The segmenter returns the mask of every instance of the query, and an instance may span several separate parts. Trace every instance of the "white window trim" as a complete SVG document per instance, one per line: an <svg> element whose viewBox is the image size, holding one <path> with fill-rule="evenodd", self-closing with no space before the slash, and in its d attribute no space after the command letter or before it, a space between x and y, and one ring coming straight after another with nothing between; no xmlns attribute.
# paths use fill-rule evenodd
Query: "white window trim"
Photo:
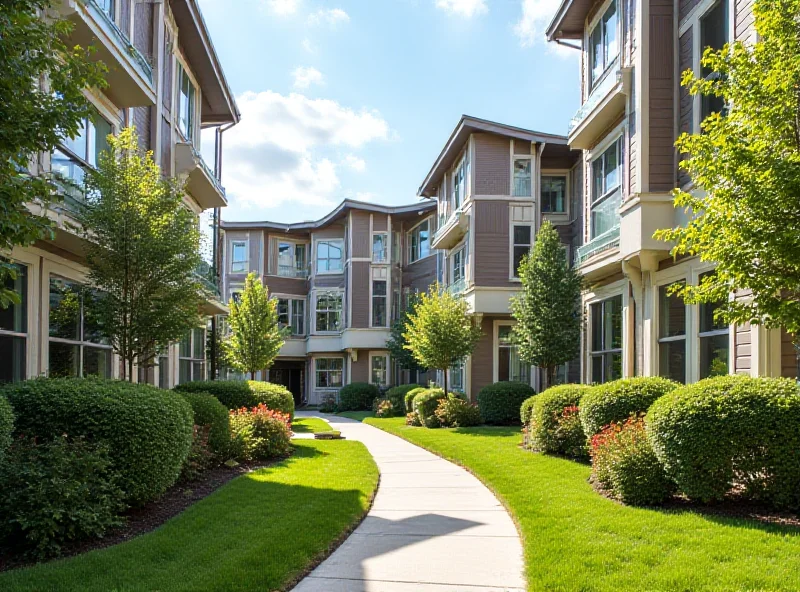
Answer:
<svg viewBox="0 0 800 592"><path fill-rule="evenodd" d="M201 144L201 130L200 121L201 117L200 110L202 103L201 88L192 70L187 64L187 62L175 43L176 49L174 52L175 61L173 65L176 74L173 78L173 93L172 91L174 110L175 130L183 140L192 143L199 151ZM180 70L185 71L194 87L194 120L192 123L192 138L185 138L180 129L180 85L181 83L179 74Z"/></svg>
<svg viewBox="0 0 800 592"><path fill-rule="evenodd" d="M275 293L270 295L270 298L273 298L277 300L288 300L288 316L289 324L287 325L291 330L293 322L294 311L295 303L299 301L304 303L304 319L303 326L304 332L296 334L291 332L288 337L295 339L304 338L308 333L308 321L307 300L304 296L293 294Z"/></svg>
<svg viewBox="0 0 800 592"><path fill-rule="evenodd" d="M345 250L345 241L343 237L336 237L332 238L314 238L312 242L313 255L313 275L340 275L344 274L345 263L347 258ZM340 246L342 255L341 258L341 269L332 271L319 271L318 266L318 259L317 254L320 243L326 243L331 244L338 243Z"/></svg>
<svg viewBox="0 0 800 592"><path fill-rule="evenodd" d="M628 351L631 346L628 337L628 322L629 292L627 280L619 280L585 295L583 304L586 321L585 339L582 358L583 362L582 374L584 383L591 384L591 358L592 351L591 347L593 335L590 315L591 305L621 295L623 312L622 317L622 355L623 359L622 378L632 376L634 370L629 367Z"/></svg>
<svg viewBox="0 0 800 592"><path fill-rule="evenodd" d="M383 231L371 231L371 243L370 247L371 253L371 263L377 265L390 265L392 254L391 233L387 230ZM384 250L385 252L383 260L376 261L375 254L375 236L382 235L386 237L384 241Z"/></svg>
<svg viewBox="0 0 800 592"><path fill-rule="evenodd" d="M587 237L593 240L604 233L592 237L591 214L593 206L611 197L615 191L620 190L620 204L625 203L625 175L626 165L624 147L626 125L622 123L605 138L589 153L588 182L588 195L586 215L584 223ZM618 156L619 172L619 187L612 191L607 191L597 199L594 198L594 180L593 173L594 163L602 157L611 146L619 140L620 144ZM617 215L621 218L621 213Z"/></svg>
<svg viewBox="0 0 800 592"><path fill-rule="evenodd" d="M514 240L514 227L519 226L528 226L530 229L530 237L529 254L532 249L536 239L535 234L535 222L516 222L510 219L509 226L509 241L508 254L509 258L508 263L509 281L517 283L521 283L521 279L516 275L516 271L514 268L514 247L516 246Z"/></svg>
<svg viewBox="0 0 800 592"><path fill-rule="evenodd" d="M514 327L515 321L498 320L493 321L492 338L493 376L493 382L499 382L499 349L500 351L499 333L500 327ZM528 370L528 384L532 385L534 374L533 367L529 365Z"/></svg>
<svg viewBox="0 0 800 592"><path fill-rule="evenodd" d="M533 154L514 154L514 143L512 139L511 144L511 159L510 182L509 188L510 190L510 196L517 199L534 199L535 195L535 187L534 178L536 174L535 167L535 160ZM531 194L527 196L518 196L514 195L514 165L516 160L530 160L531 184Z"/></svg>
<svg viewBox="0 0 800 592"><path fill-rule="evenodd" d="M313 315L313 334L330 335L339 335L345 328L345 292L341 289L317 289L312 294L311 301L313 304L313 309L309 311L309 316ZM343 302L340 311L340 326L339 330L331 331L324 331L318 330L316 325L318 308L317 308L319 295L329 295L331 294L338 294Z"/></svg>
<svg viewBox="0 0 800 592"><path fill-rule="evenodd" d="M591 20L587 24L584 34L585 60L586 65L585 70L585 83L586 95L583 102L586 102L593 92L602 82L608 75L614 62L621 59L623 52L623 41L622 30L623 16L619 0L606 0L599 8ZM616 3L617 31L618 55L616 59L609 62L602 73L598 76L596 80L592 81L590 40L594 30L598 25L612 3Z"/></svg>
<svg viewBox="0 0 800 592"><path fill-rule="evenodd" d="M460 253L461 255L463 271L463 279L466 289L467 281L467 241L463 241L451 250L449 256L447 256L447 265L448 279L447 284L453 284L455 281L455 256Z"/></svg>
<svg viewBox="0 0 800 592"><path fill-rule="evenodd" d="M180 339L177 343L178 347L178 353L177 357L178 367L178 373L175 377L175 383L180 385L180 362L186 360L190 362L190 381L205 380L206 377L194 377L194 363L202 361L204 367L204 371L207 377L208 368L208 361L206 355L206 349L204 343L203 352L203 358L186 357L180 355ZM192 356L194 352L194 332L197 328L203 331L203 342L205 342L207 338L207 327L203 326L198 326L190 328L190 341L189 348Z"/></svg>
<svg viewBox="0 0 800 592"><path fill-rule="evenodd" d="M249 256L249 237L244 239L230 239L230 260L229 269L231 274L244 274L248 273L250 265ZM234 246L237 244L244 244L246 257L244 261L245 269L242 271L234 270L233 267L234 263L243 263L240 261L234 261L234 253L235 251Z"/></svg>
<svg viewBox="0 0 800 592"><path fill-rule="evenodd" d="M391 381L391 377L390 358L388 352L376 351L369 351L369 375L370 383L383 387L388 386ZM373 380L373 359L382 357L385 361L385 377L383 382L375 383Z"/></svg>
<svg viewBox="0 0 800 592"><path fill-rule="evenodd" d="M571 171L567 169L548 169L540 171L540 196L539 194L540 209L544 218L550 220L554 225L562 224L570 223L571 211ZM543 199L541 195L542 184L541 179L544 177L563 177L566 179L565 192L565 212L561 213L547 213L541 210L543 203Z"/></svg>
<svg viewBox="0 0 800 592"><path fill-rule="evenodd" d="M272 265L272 257L270 256L267 267L268 276L292 279L300 279L304 280L307 278L303 277L280 275L279 249L280 243L288 243L295 246L302 245L306 247L306 269L311 265L309 260L311 245L309 241L300 239L288 238L284 236L271 234L267 239L270 248L274 243L276 249L275 258L275 269L269 269ZM293 259L296 268L296 250L293 254Z"/></svg>
<svg viewBox="0 0 800 592"><path fill-rule="evenodd" d="M655 345L653 349L653 364L655 368L654 376L663 376L661 365L660 348L662 344L684 341L685 345L685 360L684 375L687 383L689 383L690 371L691 364L689 354L692 319L693 315L691 310L693 307L684 305L685 309L684 334L681 336L665 337L661 337L661 305L660 292L662 288L676 283L686 281L686 275L685 273L675 278L670 278L660 279L654 282L654 295L655 302L653 324L654 328L653 335Z"/></svg>
<svg viewBox="0 0 800 592"><path fill-rule="evenodd" d="M381 275L381 272L385 272L385 268L381 267L376 268L372 268L370 272L369 287L369 328L386 329L391 326L390 311L391 302L390 301L390 295L391 287L389 281L388 273L386 273L386 277L375 277L376 273ZM373 311L374 295L373 290L375 281L383 281L386 285L386 295L384 296L386 303L385 311L386 317L386 325L373 325Z"/></svg>
<svg viewBox="0 0 800 592"><path fill-rule="evenodd" d="M339 355L322 355L312 357L312 390L316 392L335 392L347 384L349 377L346 372L347 368L344 357ZM330 360L334 359L342 361L342 384L339 386L331 386L325 387L317 386L317 362L323 359Z"/></svg>
<svg viewBox="0 0 800 592"><path fill-rule="evenodd" d="M407 245L406 253L408 265L412 265L436 255L436 250L431 247L431 245L435 232L433 231L434 225L434 216L428 216L419 221L408 230L405 232ZM411 234L426 221L429 223L428 230L428 235L429 253L425 256L412 261L411 256L412 245Z"/></svg>

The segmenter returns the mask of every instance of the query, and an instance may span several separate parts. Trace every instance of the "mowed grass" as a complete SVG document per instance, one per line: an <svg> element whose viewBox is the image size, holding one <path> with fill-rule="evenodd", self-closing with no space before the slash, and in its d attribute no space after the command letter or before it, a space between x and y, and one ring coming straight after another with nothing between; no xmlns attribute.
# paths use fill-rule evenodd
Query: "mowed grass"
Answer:
<svg viewBox="0 0 800 592"><path fill-rule="evenodd" d="M723 591L800 590L800 529L764 525L752 521L703 515L686 511L664 511L623 506L596 494L588 482L590 468L583 464L520 450L520 428L425 429L405 426L403 418L382 419L368 418L365 422L399 436L468 468L495 492L511 511L522 534L529 590L568 591Z"/></svg>
<svg viewBox="0 0 800 592"><path fill-rule="evenodd" d="M341 412L337 413L337 415L359 421L364 421L365 419L374 417L374 413L371 411L349 411L345 412Z"/></svg>
<svg viewBox="0 0 800 592"><path fill-rule="evenodd" d="M292 431L295 433L315 433L329 431L331 430L331 426L325 421L319 418L307 417L296 417L292 422Z"/></svg>
<svg viewBox="0 0 800 592"><path fill-rule="evenodd" d="M265 469L237 478L156 530L123 544L67 559L0 574L0 589L5 592L24 591L224 591L283 590L349 528L359 521L365 513L378 482L378 469L362 443L346 441L295 441L296 453L289 459Z"/></svg>

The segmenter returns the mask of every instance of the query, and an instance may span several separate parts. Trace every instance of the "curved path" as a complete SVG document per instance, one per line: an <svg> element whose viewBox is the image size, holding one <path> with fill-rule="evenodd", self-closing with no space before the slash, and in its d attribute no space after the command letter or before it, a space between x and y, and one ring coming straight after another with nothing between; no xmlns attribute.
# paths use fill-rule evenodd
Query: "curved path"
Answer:
<svg viewBox="0 0 800 592"><path fill-rule="evenodd" d="M294 592L495 592L524 590L522 548L515 526L505 509L480 481L462 468L399 438L368 425L342 417L299 411L298 416L322 417L349 439L363 442L374 458L381 474L379 488L372 507L365 519L340 547L295 587Z"/></svg>

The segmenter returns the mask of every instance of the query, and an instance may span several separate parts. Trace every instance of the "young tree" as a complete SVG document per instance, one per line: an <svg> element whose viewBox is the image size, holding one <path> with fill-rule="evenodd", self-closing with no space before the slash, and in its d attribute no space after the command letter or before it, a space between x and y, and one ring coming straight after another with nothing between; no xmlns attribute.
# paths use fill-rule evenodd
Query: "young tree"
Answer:
<svg viewBox="0 0 800 592"><path fill-rule="evenodd" d="M522 290L511 301L512 316L516 322L512 330L512 335L523 360L544 370L548 386L554 384L556 367L575 358L578 354L580 346L582 278L577 269L571 267L557 231L549 221L545 221L537 234L535 243L530 254L524 258L519 269Z"/></svg>
<svg viewBox="0 0 800 592"><path fill-rule="evenodd" d="M454 296L437 283L431 287L428 293L422 294L412 314L409 314L407 328L403 336L406 343L405 348L410 351L417 362L423 367L441 370L444 376L444 391L448 393L447 368L471 354L482 334L480 328L476 326L468 313L468 304L461 298Z"/></svg>
<svg viewBox="0 0 800 592"><path fill-rule="evenodd" d="M410 295L406 309L402 311L400 316L392 325L390 332L390 337L387 343L387 349L392 359L403 369L414 371L424 371L424 368L420 366L412 353L406 348L407 342L404 335L407 331L410 317L415 312L419 299L417 295Z"/></svg>
<svg viewBox="0 0 800 592"><path fill-rule="evenodd" d="M762 324L768 327L785 327L798 344L800 328L800 156L800 0L756 0L753 9L758 40L750 47L736 41L717 52L707 48L702 58L703 78L696 78L691 71L684 72L682 82L692 95L702 95L702 100L726 104L723 114L714 113L704 120L698 133L681 135L676 145L686 158L679 164L691 176L695 189L691 192L674 190L675 207L684 208L693 215L686 226L657 231L656 238L674 242L673 256L689 254L716 264L715 273L705 276L699 286L686 285L677 291L687 303L722 302L717 314L724 322ZM729 299L730 292L749 292L748 299Z"/></svg>
<svg viewBox="0 0 800 592"><path fill-rule="evenodd" d="M229 303L230 311L228 322L230 332L223 342L223 352L229 366L241 372L249 373L253 380L257 371L270 367L284 343L288 328L279 326L278 319L277 300L270 297L267 289L255 273L250 273L246 279L245 286L238 302L232 298Z"/></svg>
<svg viewBox="0 0 800 592"><path fill-rule="evenodd" d="M42 152L52 152L63 138L77 135L80 120L89 114L89 105L83 93L84 88L104 86L104 66L100 63L90 61L88 48L67 47L62 38L71 31L72 24L63 19L41 18L45 11L51 12L51 0L3 0L0 4L0 71L3 80L0 86L0 208L0 252L8 252L16 245L26 246L53 233L52 224L46 217L33 214L27 205L37 203L44 205L57 197L54 186L48 177L28 175L29 161ZM0 257L0 308L5 308L12 302L18 302L19 295L5 287L7 278L16 278L16 271L7 259Z"/></svg>
<svg viewBox="0 0 800 592"><path fill-rule="evenodd" d="M134 361L143 366L152 364L157 350L180 338L199 322L198 308L202 301L201 290L195 271L201 263L200 250L201 237L196 217L183 203L183 183L163 177L151 154L140 154L134 128L125 128L117 138L108 136L110 150L100 156L98 169L87 173L87 206L79 216L86 237L89 278L99 295L93 304L98 323L123 361L125 378L131 381Z"/></svg>

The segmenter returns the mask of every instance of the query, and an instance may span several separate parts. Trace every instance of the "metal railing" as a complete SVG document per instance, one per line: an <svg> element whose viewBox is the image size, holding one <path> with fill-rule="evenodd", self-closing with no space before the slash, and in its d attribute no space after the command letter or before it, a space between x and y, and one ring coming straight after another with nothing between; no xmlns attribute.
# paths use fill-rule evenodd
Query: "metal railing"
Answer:
<svg viewBox="0 0 800 592"><path fill-rule="evenodd" d="M203 289L207 291L219 301L222 301L218 278L213 268L209 263L202 261L200 265L195 270L194 274L199 281Z"/></svg>
<svg viewBox="0 0 800 592"><path fill-rule="evenodd" d="M587 99L581 106L571 120L569 126L569 133L573 132L600 103L618 83L621 75L620 60L618 56L607 69L604 75L592 90Z"/></svg>
<svg viewBox="0 0 800 592"><path fill-rule="evenodd" d="M467 286L465 277L451 283L445 286L445 290L449 293L454 296L459 296L465 291Z"/></svg>
<svg viewBox="0 0 800 592"><path fill-rule="evenodd" d="M137 48L132 44L128 38L114 21L112 17L100 6L96 0L83 0L87 6L91 9L96 20L101 22L108 28L118 44L122 49L137 65L146 79L152 84L153 82L153 74L151 65Z"/></svg>
<svg viewBox="0 0 800 592"><path fill-rule="evenodd" d="M223 197L226 197L226 191L212 169L207 164L201 154L192 143L190 144L193 156L203 170L212 181Z"/></svg>
<svg viewBox="0 0 800 592"><path fill-rule="evenodd" d="M297 278L307 278L309 274L309 270L307 267L303 268L299 268L294 266L284 265L278 265L278 276L282 277Z"/></svg>
<svg viewBox="0 0 800 592"><path fill-rule="evenodd" d="M576 250L575 262L578 266L590 258L605 251L620 247L620 226L615 227L590 241Z"/></svg>

